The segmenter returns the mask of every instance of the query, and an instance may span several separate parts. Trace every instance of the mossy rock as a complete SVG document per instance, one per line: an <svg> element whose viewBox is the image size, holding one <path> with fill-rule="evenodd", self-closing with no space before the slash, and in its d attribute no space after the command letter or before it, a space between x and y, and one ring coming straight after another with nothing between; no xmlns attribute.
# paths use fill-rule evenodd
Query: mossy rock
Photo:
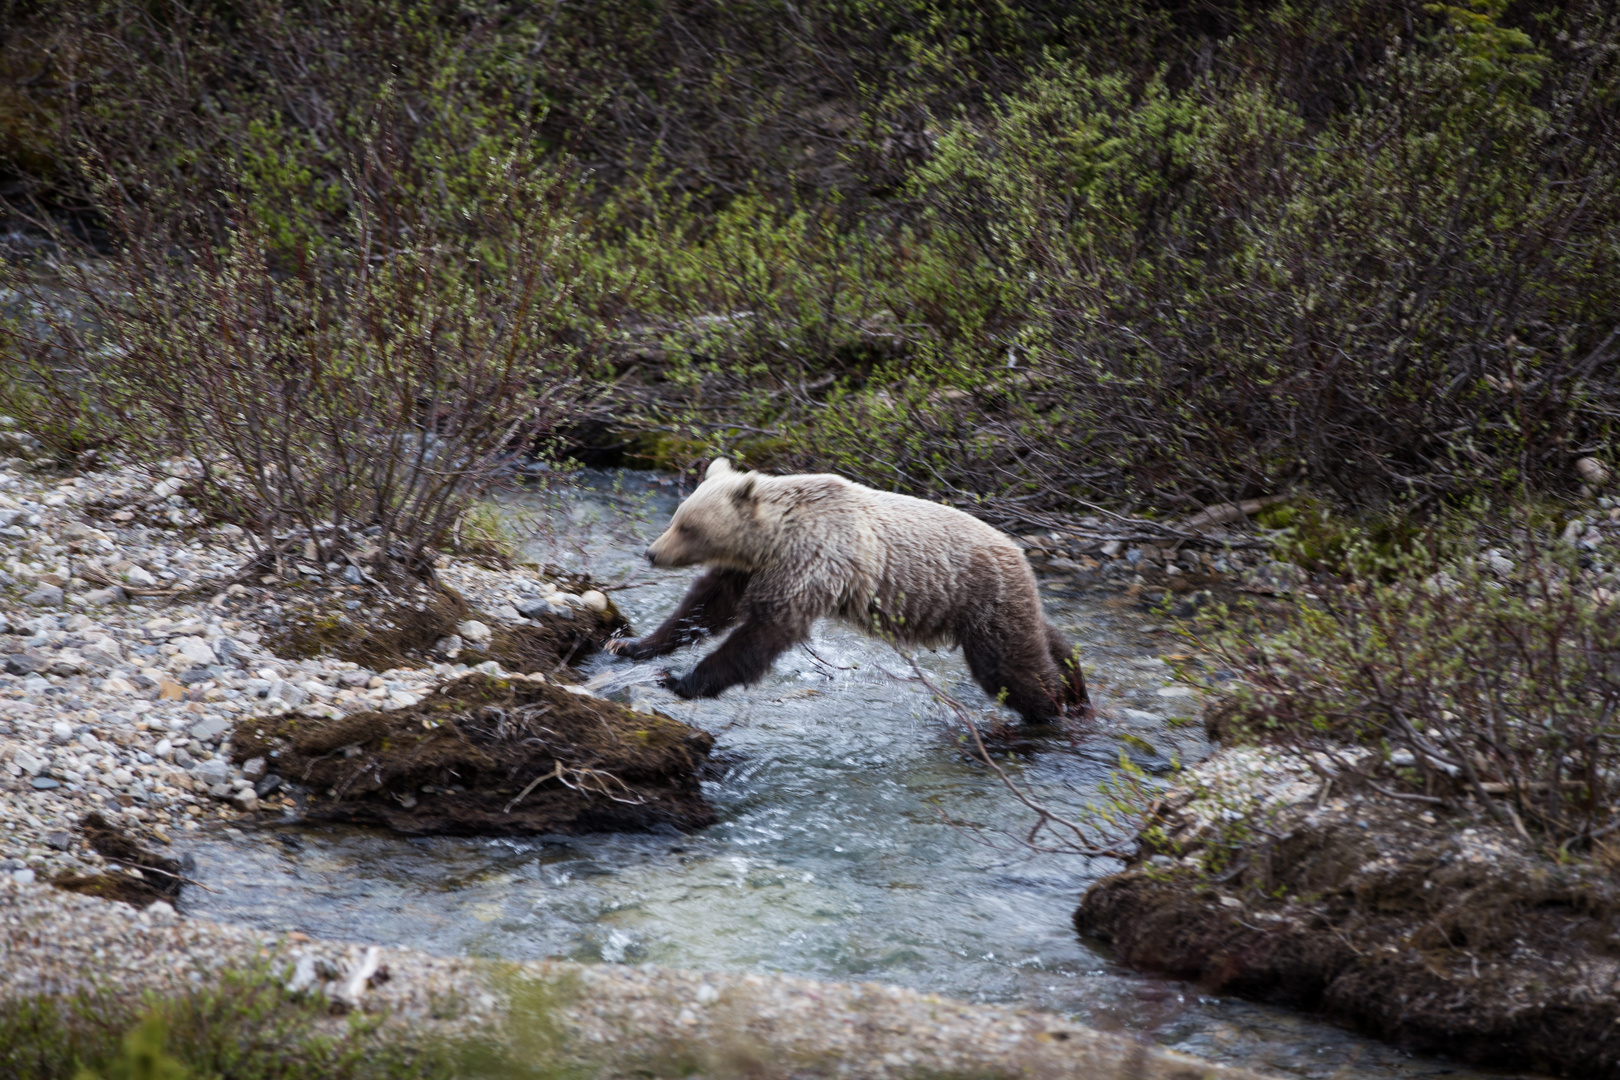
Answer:
<svg viewBox="0 0 1620 1080"><path fill-rule="evenodd" d="M288 603L266 643L276 655L295 659L329 655L379 672L397 667L418 667L442 658L433 652L439 641L456 634L459 623L479 616L454 589L443 588L425 593L415 601L394 602L350 611L342 605L349 597L340 593L318 595ZM549 614L522 626L492 623L492 637L485 646L465 645L460 660L473 664L495 659L504 669L524 673L560 674L600 650L607 640L630 628L628 623L610 600L606 611L576 610L572 619ZM584 577L571 577L558 586L578 593L597 587Z"/></svg>
<svg viewBox="0 0 1620 1080"><path fill-rule="evenodd" d="M642 830L666 824L688 831L712 824L716 817L702 795L698 777L714 744L711 735L659 714L642 713L539 677L494 677L477 672L443 684L414 706L389 712L363 712L327 721L294 715L242 720L231 737L237 761L266 756L280 776L308 792L304 815L309 819L381 825L406 835L522 835Z"/></svg>

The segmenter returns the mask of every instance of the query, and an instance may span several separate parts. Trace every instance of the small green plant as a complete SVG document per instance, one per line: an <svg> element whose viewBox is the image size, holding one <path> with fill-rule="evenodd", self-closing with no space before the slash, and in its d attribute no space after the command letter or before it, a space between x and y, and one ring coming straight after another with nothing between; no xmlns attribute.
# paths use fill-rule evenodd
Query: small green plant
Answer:
<svg viewBox="0 0 1620 1080"><path fill-rule="evenodd" d="M166 1026L161 1019L149 1016L124 1035L119 1053L99 1072L81 1066L74 1080L190 1080L193 1074L180 1062L168 1054L166 1047L168 1034Z"/></svg>

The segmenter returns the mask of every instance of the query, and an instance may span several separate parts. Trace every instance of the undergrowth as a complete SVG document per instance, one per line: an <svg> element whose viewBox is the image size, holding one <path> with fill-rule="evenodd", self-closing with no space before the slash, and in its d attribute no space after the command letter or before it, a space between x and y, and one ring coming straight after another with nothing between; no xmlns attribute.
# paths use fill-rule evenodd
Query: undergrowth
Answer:
<svg viewBox="0 0 1620 1080"><path fill-rule="evenodd" d="M1620 791L1620 618L1609 538L1592 531L1591 553L1521 528L1518 545L1435 559L1433 549L1399 559L1379 558L1366 564L1376 573L1318 580L1298 605L1255 621L1224 610L1206 618L1200 641L1236 678L1220 688L1213 715L1223 737L1338 758L1343 768L1379 777L1374 786L1396 800L1459 809L1471 799L1495 819L1557 851L1586 851L1620 827L1614 811ZM1358 762L1362 747L1374 751L1370 764Z"/></svg>
<svg viewBox="0 0 1620 1080"><path fill-rule="evenodd" d="M456 1048L448 1043L409 1047L385 1032L381 1019L357 1014L343 1021L332 1020L324 999L292 997L264 970L226 972L216 986L168 996L149 994L139 1000L105 991L84 991L71 995L16 998L0 1003L0 1072L17 1080L202 1080L213 1077L243 1080L444 1080L455 1075Z"/></svg>
<svg viewBox="0 0 1620 1080"><path fill-rule="evenodd" d="M162 363L243 364L250 398L301 430L328 431L327 401L266 378L293 357L332 357L364 385L390 347L422 382L414 415L395 393L380 418L412 422L406 459L453 417L495 415L514 386L549 404L543 429L609 459L682 467L724 449L763 467L836 470L878 485L958 502L1005 527L1059 524L1089 502L1168 512L1304 487L1351 508L1403 499L1432 511L1470 492L1527 484L1567 494L1576 457L1606 454L1618 402L1620 163L1620 15L1599 2L1359 0L1325 9L1117 4L988 6L944 0L822 0L798 6L655 3L525 8L419 0L347 0L315 10L277 0L201 9L92 0L45 6L10 0L0 60L0 168L14 208L117 255L145 244L184 264L157 306L149 281L78 280L128 332L81 347L64 330L32 353L29 424L70 458L130 437L106 415L139 414L140 393L109 410L97 386L152 345L147 326L173 311L179 330ZM234 417L205 394L170 395L188 451L215 451ZM519 353L532 382L427 377L445 348L462 359ZM596 381L587 400L550 396L564 376ZM421 512L432 546L457 516ZM55 364L91 374L46 385L37 371ZM47 289L28 318L63 307ZM408 333L380 332L396 304ZM417 515L404 494L383 514ZM320 463L346 461L326 437Z"/></svg>

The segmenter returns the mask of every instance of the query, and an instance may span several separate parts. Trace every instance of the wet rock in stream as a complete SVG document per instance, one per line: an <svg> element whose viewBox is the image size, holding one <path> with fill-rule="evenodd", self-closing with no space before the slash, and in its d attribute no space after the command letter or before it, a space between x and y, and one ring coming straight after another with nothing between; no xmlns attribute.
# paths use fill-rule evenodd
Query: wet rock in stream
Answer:
<svg viewBox="0 0 1620 1080"><path fill-rule="evenodd" d="M474 672L442 684L415 705L387 712L361 712L330 720L298 715L245 720L238 725L232 741L238 762L264 756L284 780L307 790L306 819L382 826L407 835L523 835L640 830L666 825L689 831L712 824L716 816L701 794L699 776L714 742L706 733L659 714L636 711L541 676Z"/></svg>

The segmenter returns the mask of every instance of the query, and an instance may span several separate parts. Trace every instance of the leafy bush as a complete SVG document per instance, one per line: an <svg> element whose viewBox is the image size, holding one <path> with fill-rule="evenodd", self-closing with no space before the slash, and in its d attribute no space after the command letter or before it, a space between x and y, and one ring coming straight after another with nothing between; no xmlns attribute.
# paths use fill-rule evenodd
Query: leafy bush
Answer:
<svg viewBox="0 0 1620 1080"><path fill-rule="evenodd" d="M1620 300L1620 17L1597 0L1528 5L1371 0L1311 8L1113 3L986 5L943 0L814 0L787 11L771 0L724 7L682 0L534 8L427 0L349 0L315 7L276 0L181 11L117 0L74 0L56 12L15 0L15 29L0 43L1 173L92 236L128 241L131 225L108 208L134 204L144 233L198 251L240 231L244 190L270 267L295 272L306 253L365 247L352 206L378 207L368 227L407 248L411 214L434 205L451 236L493 145L585 178L555 205L578 225L581 255L569 263L571 345L614 366L617 383L593 422L665 464L725 447L778 467L835 468L880 484L967 502L1004 524L1047 522L1092 500L1176 510L1306 483L1337 505L1411 497L1431 508L1476 485L1569 484L1568 463L1612 437ZM62 415L64 457L83 451L84 435Z"/></svg>
<svg viewBox="0 0 1620 1080"><path fill-rule="evenodd" d="M1180 90L1058 64L990 113L943 124L933 155L911 175L914 220L899 231L887 298L913 357L835 408L802 410L794 449L888 483L964 496L975 490L1055 510L1086 496L1165 505L1263 493L1304 478L1354 503L1412 494L1430 499L1516 477L1567 477L1571 455L1606 438L1615 409L1616 307L1614 255L1620 218L1620 144L1571 135L1612 125L1613 51L1564 56L1557 89L1544 88L1549 59L1478 12L1428 41L1395 41L1357 102L1316 126L1267 84L1211 74ZM903 447L923 441L936 449L895 477L869 453L873 423ZM950 388L970 388L972 400L941 408Z"/></svg>
<svg viewBox="0 0 1620 1080"><path fill-rule="evenodd" d="M460 517L525 454L548 449L552 434L582 398L580 347L564 282L574 240L570 221L552 211L566 182L497 157L476 177L485 184L449 222L429 202L382 206L358 187L343 225L357 243L351 250L308 238L289 240L266 222L279 207L275 200L242 192L234 229L224 243L177 258L136 226L125 229L132 242L112 261L55 259L48 286L33 266L13 267L12 282L32 302L29 314L0 335L9 377L3 403L38 430L54 430L47 414L58 402L85 403L106 440L149 459L178 457L195 469L195 499L207 513L245 526L266 569L349 558L386 580L399 570L421 570L430 551L445 548ZM109 201L108 211L137 215L146 211Z"/></svg>
<svg viewBox="0 0 1620 1080"><path fill-rule="evenodd" d="M1620 795L1620 608L1614 595L1581 571L1572 555L1528 547L1515 567L1499 553L1452 563L1436 573L1384 583L1323 584L1314 603L1296 610L1272 633L1215 635L1211 644L1239 677L1219 708L1223 729L1237 737L1341 756L1363 746L1378 750L1373 773L1385 773L1401 798L1447 804L1474 797L1497 818L1535 827L1553 845L1584 846L1620 826L1614 812Z"/></svg>

